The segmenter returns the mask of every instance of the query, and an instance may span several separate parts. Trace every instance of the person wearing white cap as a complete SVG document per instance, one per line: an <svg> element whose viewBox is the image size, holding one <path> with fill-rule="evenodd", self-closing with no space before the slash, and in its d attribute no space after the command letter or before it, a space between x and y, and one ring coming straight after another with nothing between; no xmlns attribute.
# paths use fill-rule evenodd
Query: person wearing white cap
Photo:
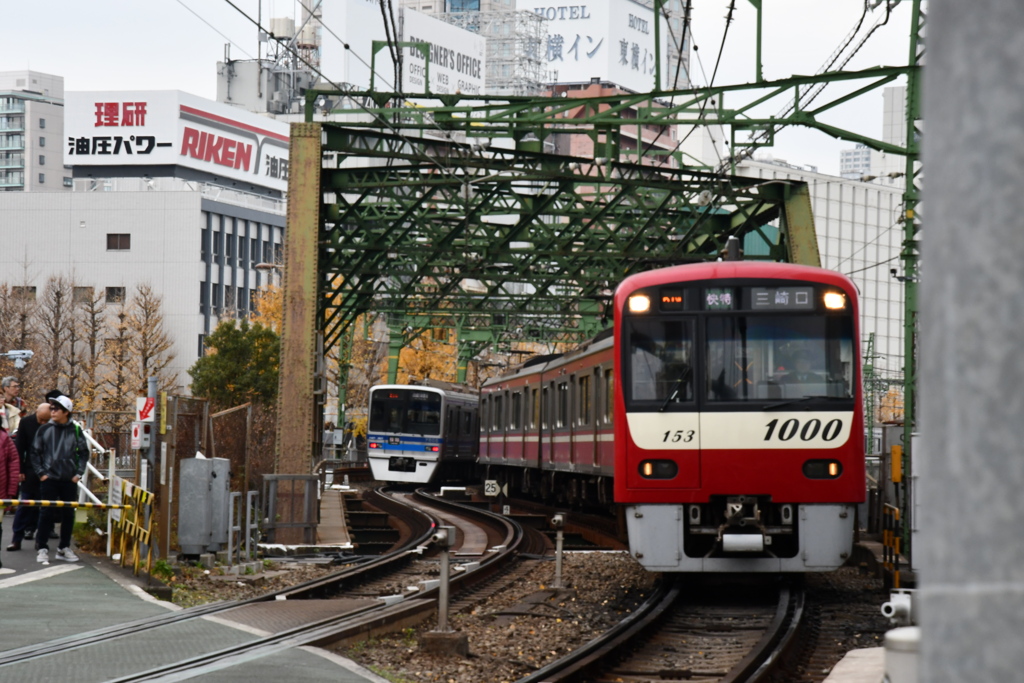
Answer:
<svg viewBox="0 0 1024 683"><path fill-rule="evenodd" d="M41 500L74 502L78 499L77 484L85 472L90 456L89 448L80 427L70 419L73 408L73 401L66 395L50 397L51 420L40 427L33 441L30 457L31 466L40 479L39 490ZM41 509L38 531L36 535L37 562L49 564L48 540L56 516L60 515L60 535L56 558L74 563L79 559L70 547L74 516L74 507L55 508L46 506Z"/></svg>

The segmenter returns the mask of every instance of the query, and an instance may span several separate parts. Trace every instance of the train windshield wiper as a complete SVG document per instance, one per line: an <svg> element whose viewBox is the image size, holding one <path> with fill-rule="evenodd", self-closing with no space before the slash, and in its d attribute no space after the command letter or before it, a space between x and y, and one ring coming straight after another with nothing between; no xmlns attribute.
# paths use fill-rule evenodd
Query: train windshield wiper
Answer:
<svg viewBox="0 0 1024 683"><path fill-rule="evenodd" d="M687 371L682 374L677 380L673 387L672 391L668 397L664 402L659 409L659 412L664 412L670 403L675 400L685 383L689 381L690 373Z"/></svg>
<svg viewBox="0 0 1024 683"><path fill-rule="evenodd" d="M778 410L784 407L796 404L803 403L813 400L838 401L853 401L848 397L820 395L806 395L799 398L785 400L765 406L763 409L765 412Z"/></svg>

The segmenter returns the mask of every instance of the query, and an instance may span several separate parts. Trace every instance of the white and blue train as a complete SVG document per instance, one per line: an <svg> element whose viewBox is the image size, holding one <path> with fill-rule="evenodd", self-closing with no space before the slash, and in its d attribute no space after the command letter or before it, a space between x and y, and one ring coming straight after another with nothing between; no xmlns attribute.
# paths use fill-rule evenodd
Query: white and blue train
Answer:
<svg viewBox="0 0 1024 683"><path fill-rule="evenodd" d="M441 471L454 476L475 466L479 446L479 395L467 387L428 379L419 384L398 384L376 385L370 389L367 442L369 463L374 479L387 482L424 484L436 482Z"/></svg>

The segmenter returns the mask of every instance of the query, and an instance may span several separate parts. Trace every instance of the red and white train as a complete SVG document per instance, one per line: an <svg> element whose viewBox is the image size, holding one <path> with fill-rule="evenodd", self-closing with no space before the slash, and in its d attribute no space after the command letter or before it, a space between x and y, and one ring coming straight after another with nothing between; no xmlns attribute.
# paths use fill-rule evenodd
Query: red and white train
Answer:
<svg viewBox="0 0 1024 683"><path fill-rule="evenodd" d="M604 335L568 354L531 359L511 374L488 381L481 387L479 464L488 467L488 477L547 498L623 505L632 555L649 570L675 572L800 572L833 570L844 563L852 549L856 507L866 495L857 293L847 277L819 268L777 263L729 261L672 267L630 276L615 291L613 334Z"/></svg>

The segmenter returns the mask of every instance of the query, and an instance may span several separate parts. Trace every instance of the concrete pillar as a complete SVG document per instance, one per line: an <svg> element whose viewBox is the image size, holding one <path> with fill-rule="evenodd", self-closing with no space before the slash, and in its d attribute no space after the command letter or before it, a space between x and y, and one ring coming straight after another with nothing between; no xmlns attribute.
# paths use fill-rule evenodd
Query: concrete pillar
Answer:
<svg viewBox="0 0 1024 683"><path fill-rule="evenodd" d="M920 348L921 448L915 455L919 471L920 532L915 564L920 566L919 612L922 630L920 680L928 683L1020 680L1024 666L1024 525L1021 521L1024 510L1024 68L1024 2L939 0L929 4L924 91L924 186Z"/></svg>

